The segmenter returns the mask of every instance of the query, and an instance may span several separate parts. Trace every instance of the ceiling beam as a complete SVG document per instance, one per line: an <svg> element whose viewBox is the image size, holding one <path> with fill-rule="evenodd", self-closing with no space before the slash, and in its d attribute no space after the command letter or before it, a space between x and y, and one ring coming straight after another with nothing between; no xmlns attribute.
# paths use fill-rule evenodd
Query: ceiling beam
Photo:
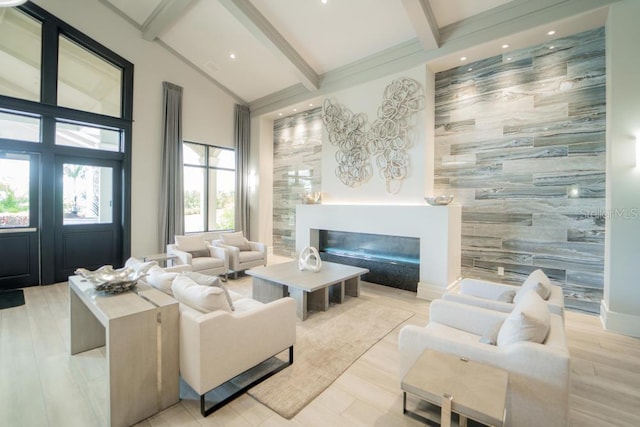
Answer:
<svg viewBox="0 0 640 427"><path fill-rule="evenodd" d="M408 17L425 51L436 49L440 46L440 36L437 22L430 6L427 0L401 0Z"/></svg>
<svg viewBox="0 0 640 427"><path fill-rule="evenodd" d="M162 0L142 26L142 38L148 41L153 41L167 29L182 16L184 12L195 0Z"/></svg>
<svg viewBox="0 0 640 427"><path fill-rule="evenodd" d="M301 83L310 91L316 91L320 86L320 77L315 71L289 43L249 0L219 0L224 7L262 43L280 58L284 60L291 67L298 77Z"/></svg>

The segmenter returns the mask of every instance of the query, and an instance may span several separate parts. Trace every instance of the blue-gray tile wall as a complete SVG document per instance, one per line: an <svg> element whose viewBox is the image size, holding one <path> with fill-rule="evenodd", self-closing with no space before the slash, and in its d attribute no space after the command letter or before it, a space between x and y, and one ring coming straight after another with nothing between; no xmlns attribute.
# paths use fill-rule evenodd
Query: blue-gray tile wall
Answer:
<svg viewBox="0 0 640 427"><path fill-rule="evenodd" d="M598 313L603 288L605 215L605 28L593 30L475 62L436 74L435 90L435 194L454 194L462 209L462 276L519 284L533 269L542 268L555 284L563 286L567 307ZM460 156L465 163L443 163L443 156ZM497 276L498 266L504 267L505 276Z"/></svg>
<svg viewBox="0 0 640 427"><path fill-rule="evenodd" d="M308 192L319 192L321 188L321 175L322 126L321 107L274 121L273 194L273 251L275 255L290 256L295 256L295 223L296 205L302 202L302 195Z"/></svg>

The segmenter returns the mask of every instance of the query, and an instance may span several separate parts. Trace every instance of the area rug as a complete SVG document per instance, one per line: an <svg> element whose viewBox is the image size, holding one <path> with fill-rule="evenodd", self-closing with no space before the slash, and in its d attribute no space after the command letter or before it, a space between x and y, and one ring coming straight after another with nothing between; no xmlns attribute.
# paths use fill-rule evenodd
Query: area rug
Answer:
<svg viewBox="0 0 640 427"><path fill-rule="evenodd" d="M16 290L0 291L0 309L10 308L23 305L25 304L24 294L22 289Z"/></svg>
<svg viewBox="0 0 640 427"><path fill-rule="evenodd" d="M286 419L291 419L302 409L330 385L365 352L403 322L413 316L413 313L376 304L374 297L362 296L357 298L349 298L342 304L332 305L327 312L314 312L305 322L298 322L293 364L271 378L249 390L248 394L273 410Z"/></svg>

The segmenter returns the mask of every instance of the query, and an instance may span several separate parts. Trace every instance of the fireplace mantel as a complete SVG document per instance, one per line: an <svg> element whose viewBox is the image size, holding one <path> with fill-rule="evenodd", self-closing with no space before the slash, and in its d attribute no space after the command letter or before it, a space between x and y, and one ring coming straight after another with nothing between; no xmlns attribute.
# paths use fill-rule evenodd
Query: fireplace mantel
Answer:
<svg viewBox="0 0 640 427"><path fill-rule="evenodd" d="M317 246L318 242L312 241L312 230L328 230L412 237L420 238L420 279L416 296L431 300L439 297L451 287L460 278L461 256L461 207L457 205L441 206L344 205L298 205L296 212L296 249L298 253L308 245Z"/></svg>

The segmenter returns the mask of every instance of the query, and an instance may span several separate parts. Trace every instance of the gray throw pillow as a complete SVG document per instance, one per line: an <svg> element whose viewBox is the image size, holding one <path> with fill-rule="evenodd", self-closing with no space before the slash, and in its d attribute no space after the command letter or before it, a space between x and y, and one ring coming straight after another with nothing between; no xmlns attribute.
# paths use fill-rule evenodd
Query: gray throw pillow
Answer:
<svg viewBox="0 0 640 427"><path fill-rule="evenodd" d="M501 327L504 321L498 321L486 330L479 340L480 344L481 343L492 345L497 345L497 337Z"/></svg>
<svg viewBox="0 0 640 427"><path fill-rule="evenodd" d="M192 256L193 258L206 257L210 257L210 253L208 249L204 249L200 250L188 251Z"/></svg>

